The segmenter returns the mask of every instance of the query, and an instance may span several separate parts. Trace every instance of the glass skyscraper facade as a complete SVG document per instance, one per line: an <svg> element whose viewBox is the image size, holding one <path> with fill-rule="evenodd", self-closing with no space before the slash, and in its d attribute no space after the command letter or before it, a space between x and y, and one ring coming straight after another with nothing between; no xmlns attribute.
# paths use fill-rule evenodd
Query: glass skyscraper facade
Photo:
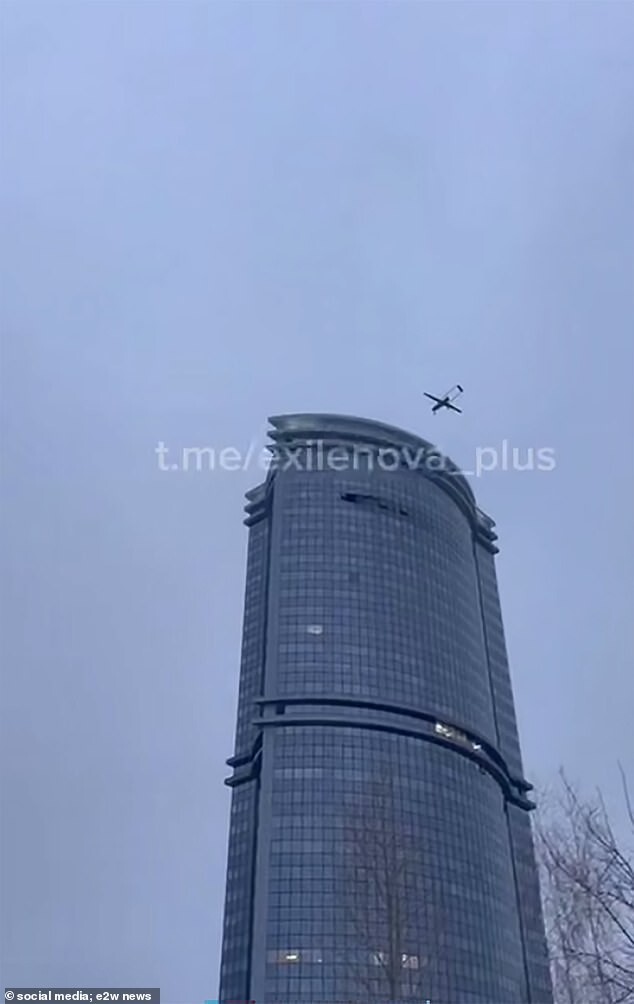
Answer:
<svg viewBox="0 0 634 1004"><path fill-rule="evenodd" d="M493 521L478 509L471 487L456 467L421 438L380 423L350 417L302 414L271 418L273 461L264 483L247 494L248 556L241 671L235 750L230 760L232 797L220 992L221 1000L254 1000L261 1004L414 1001L436 1004L550 1004L552 997L530 821L530 785L524 780L495 571L496 538Z"/></svg>

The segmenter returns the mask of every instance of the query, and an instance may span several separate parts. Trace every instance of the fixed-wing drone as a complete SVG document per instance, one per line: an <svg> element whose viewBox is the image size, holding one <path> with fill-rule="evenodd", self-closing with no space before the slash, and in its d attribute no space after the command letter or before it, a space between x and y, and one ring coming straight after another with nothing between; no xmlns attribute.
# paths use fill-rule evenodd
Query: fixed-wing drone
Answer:
<svg viewBox="0 0 634 1004"><path fill-rule="evenodd" d="M424 391L424 395L436 402L432 408L432 413L434 414L443 408L451 409L457 412L462 413L460 408L456 407L452 402L458 398L463 392L463 388L458 384L448 390L446 394L441 397L437 397Z"/></svg>

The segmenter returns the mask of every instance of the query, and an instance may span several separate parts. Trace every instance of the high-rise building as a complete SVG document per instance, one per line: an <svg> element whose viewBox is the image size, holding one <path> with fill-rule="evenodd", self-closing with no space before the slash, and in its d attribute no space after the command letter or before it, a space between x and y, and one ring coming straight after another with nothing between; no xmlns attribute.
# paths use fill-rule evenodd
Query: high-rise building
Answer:
<svg viewBox="0 0 634 1004"><path fill-rule="evenodd" d="M530 784L524 779L496 580L494 523L477 506L471 487L459 470L423 439L381 423L336 415L302 414L271 418L274 460L264 483L247 494L248 557L242 656L235 752L230 760L232 796L220 996L224 1000L254 1000L261 1004L412 1001L440 1004L550 1004L552 997L530 821Z"/></svg>

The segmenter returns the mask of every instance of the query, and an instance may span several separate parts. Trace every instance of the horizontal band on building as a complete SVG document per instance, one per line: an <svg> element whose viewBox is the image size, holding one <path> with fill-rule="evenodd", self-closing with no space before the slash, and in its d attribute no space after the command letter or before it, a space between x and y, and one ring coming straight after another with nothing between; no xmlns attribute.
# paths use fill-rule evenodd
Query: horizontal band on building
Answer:
<svg viewBox="0 0 634 1004"><path fill-rule="evenodd" d="M356 698L315 696L307 697L278 695L257 700L255 704L260 706L261 716L253 719L252 724L259 729L296 726L305 727L319 726L360 729L384 732L418 739L446 747L466 758L494 778L501 788L507 801L527 811L534 809L536 805L524 795L533 788L526 780L514 776L509 770L503 757L485 738L462 726L430 712L413 710L401 705ZM261 737L257 738L251 753L229 759L226 763L234 768L234 774L224 782L230 787L234 787L257 776L261 765ZM328 705L348 708L350 713L346 715L334 715L322 711L305 714L287 714L286 707L310 707L317 705ZM381 718L355 716L355 709L370 710L395 715L391 722Z"/></svg>

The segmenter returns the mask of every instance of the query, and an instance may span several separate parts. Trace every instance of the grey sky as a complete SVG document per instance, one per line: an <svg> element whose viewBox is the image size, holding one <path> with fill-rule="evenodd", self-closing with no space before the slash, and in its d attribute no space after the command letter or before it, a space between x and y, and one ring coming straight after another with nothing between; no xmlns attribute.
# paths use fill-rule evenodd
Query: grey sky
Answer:
<svg viewBox="0 0 634 1004"><path fill-rule="evenodd" d="M496 518L502 546L499 575L527 774L547 781L564 762L574 776L617 793L616 760L632 763L633 463L634 179L634 5L626 3L322 3L5 2L2 8L3 535L3 985L161 985L164 1001L200 1002L216 995L229 795L222 783L233 740L246 538L241 496L261 472L159 472L154 446L236 446L263 439L266 415L320 409L373 417L419 432L468 469L483 446L556 449L555 471L493 472L473 481L480 505ZM464 415L429 415L421 390L440 392L458 379L466 387Z"/></svg>

